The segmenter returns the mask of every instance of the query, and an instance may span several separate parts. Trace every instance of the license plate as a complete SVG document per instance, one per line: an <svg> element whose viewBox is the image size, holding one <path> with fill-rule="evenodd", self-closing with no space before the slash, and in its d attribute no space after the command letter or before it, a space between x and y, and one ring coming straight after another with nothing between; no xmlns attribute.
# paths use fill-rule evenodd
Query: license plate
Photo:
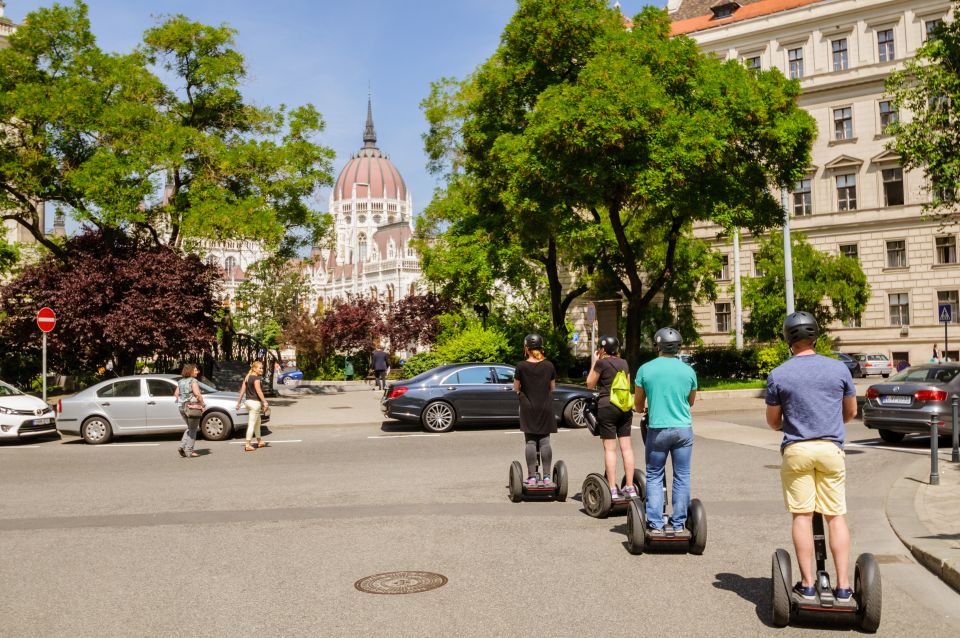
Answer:
<svg viewBox="0 0 960 638"><path fill-rule="evenodd" d="M913 396L892 395L889 395L882 397L882 405L912 405Z"/></svg>

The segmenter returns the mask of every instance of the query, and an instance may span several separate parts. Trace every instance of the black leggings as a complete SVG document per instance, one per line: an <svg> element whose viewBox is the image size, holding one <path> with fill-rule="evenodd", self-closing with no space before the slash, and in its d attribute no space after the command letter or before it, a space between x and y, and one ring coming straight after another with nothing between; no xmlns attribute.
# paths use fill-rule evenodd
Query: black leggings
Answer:
<svg viewBox="0 0 960 638"><path fill-rule="evenodd" d="M546 476L551 471L552 451L550 444L550 434L544 434L546 435L525 433L525 450L526 462L528 470L528 476L534 476L537 472L537 467L538 451L543 467L543 472Z"/></svg>

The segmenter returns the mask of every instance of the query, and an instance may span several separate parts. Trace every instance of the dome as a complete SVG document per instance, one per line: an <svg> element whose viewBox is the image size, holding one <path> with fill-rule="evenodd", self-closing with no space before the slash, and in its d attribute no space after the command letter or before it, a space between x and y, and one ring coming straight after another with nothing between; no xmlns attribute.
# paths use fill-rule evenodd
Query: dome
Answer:
<svg viewBox="0 0 960 638"><path fill-rule="evenodd" d="M356 183L356 198L391 199L405 201L408 195L406 186L399 172L390 159L376 147L376 135L372 118L372 108L369 99L366 125L363 138L364 146L356 153L351 158L341 172L335 184L332 197L334 201L348 200L353 197L353 188Z"/></svg>

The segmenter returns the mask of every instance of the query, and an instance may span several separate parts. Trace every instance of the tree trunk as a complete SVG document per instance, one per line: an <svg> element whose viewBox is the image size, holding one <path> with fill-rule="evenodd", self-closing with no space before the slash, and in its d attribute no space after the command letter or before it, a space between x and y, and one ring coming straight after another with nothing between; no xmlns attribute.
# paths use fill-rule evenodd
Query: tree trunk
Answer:
<svg viewBox="0 0 960 638"><path fill-rule="evenodd" d="M555 331L566 336L566 326L564 310L562 306L562 289L557 258L557 250L555 237L551 236L548 241L548 247L547 256L543 261L547 278L550 297L550 304L552 324Z"/></svg>
<svg viewBox="0 0 960 638"><path fill-rule="evenodd" d="M642 349L642 320L644 311L648 304L639 292L634 292L626 297L627 311L627 318L625 336L626 343L624 349L625 357L632 371L639 367L640 353Z"/></svg>

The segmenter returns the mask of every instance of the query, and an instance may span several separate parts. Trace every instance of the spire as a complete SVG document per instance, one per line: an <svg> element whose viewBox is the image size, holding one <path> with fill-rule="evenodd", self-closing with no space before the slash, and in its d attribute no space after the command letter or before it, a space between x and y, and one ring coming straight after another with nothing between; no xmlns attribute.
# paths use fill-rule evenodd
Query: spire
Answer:
<svg viewBox="0 0 960 638"><path fill-rule="evenodd" d="M367 116L363 139L365 148L376 148L377 139L372 116L372 111L371 98L368 92L368 101Z"/></svg>

